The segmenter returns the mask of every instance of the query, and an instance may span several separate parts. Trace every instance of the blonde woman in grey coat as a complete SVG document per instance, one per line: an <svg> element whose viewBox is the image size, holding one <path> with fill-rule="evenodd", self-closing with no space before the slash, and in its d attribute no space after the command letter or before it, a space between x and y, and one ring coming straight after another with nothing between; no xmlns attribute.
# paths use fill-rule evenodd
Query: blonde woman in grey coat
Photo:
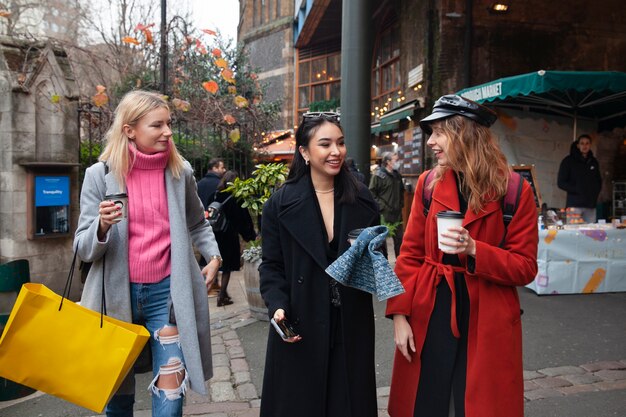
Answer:
<svg viewBox="0 0 626 417"><path fill-rule="evenodd" d="M134 91L127 94L117 107L113 124L107 133L107 142L98 162L86 170L80 200L80 216L74 243L82 260L94 263L86 280L81 302L84 306L99 311L102 303L102 282L104 278L107 315L126 321L145 325L151 334L153 380L149 388L152 393L152 416L157 417L182 416L182 402L187 387L205 395L205 381L212 377L211 348L207 288L215 277L221 263L220 253L212 231L204 216L203 207L197 195L195 180L190 166L177 151L172 139L170 111L167 104L160 95L142 91ZM107 417L133 416L134 375L129 375L106 407ZM192 244L210 261L201 272L195 259ZM121 193L129 195L125 211L108 196Z"/></svg>

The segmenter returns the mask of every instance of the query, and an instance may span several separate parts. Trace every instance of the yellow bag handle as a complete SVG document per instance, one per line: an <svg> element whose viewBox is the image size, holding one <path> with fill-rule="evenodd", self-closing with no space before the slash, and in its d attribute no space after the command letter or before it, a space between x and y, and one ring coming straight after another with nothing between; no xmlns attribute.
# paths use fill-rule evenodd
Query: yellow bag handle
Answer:
<svg viewBox="0 0 626 417"><path fill-rule="evenodd" d="M69 298L71 286L74 274L75 265L77 256L77 247L74 251L73 258L64 289L62 295L61 300L58 311L62 309L64 299ZM106 309L105 286L104 280L105 274L105 256L103 256L102 261L102 297L100 313L100 328L104 327L103 326L103 316L107 314Z"/></svg>

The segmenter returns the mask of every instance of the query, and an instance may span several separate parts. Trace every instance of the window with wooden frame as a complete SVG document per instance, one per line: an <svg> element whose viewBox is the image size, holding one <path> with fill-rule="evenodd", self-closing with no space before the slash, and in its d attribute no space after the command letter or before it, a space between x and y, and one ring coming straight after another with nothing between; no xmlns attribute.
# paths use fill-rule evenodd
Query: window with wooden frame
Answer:
<svg viewBox="0 0 626 417"><path fill-rule="evenodd" d="M375 47L372 71L372 101L371 110L374 114L374 117L379 116L396 107L400 104L398 100L398 93L401 89L400 53L399 32L398 24L393 24L377 36Z"/></svg>
<svg viewBox="0 0 626 417"><path fill-rule="evenodd" d="M335 102L339 103L340 98L341 56L340 51L311 57L300 58L298 62L297 113L297 121L301 119L302 114L309 110L312 103L329 102Z"/></svg>

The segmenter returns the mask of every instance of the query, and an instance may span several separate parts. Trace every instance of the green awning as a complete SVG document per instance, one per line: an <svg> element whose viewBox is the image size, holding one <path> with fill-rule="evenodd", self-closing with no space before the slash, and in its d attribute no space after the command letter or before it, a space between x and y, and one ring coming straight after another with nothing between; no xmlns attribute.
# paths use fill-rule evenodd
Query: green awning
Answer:
<svg viewBox="0 0 626 417"><path fill-rule="evenodd" d="M399 127L399 120L394 120L392 121L387 122L389 123L383 124L381 121L380 133L396 129Z"/></svg>
<svg viewBox="0 0 626 417"><path fill-rule="evenodd" d="M461 90L457 94L486 105L559 115L598 121L609 129L611 124L620 127L626 113L626 73L611 71L602 72L584 71L541 71L498 79L491 82Z"/></svg>
<svg viewBox="0 0 626 417"><path fill-rule="evenodd" d="M396 129L399 127L399 120L395 120L383 125L382 123L376 123L371 125L371 134L375 135L384 132Z"/></svg>
<svg viewBox="0 0 626 417"><path fill-rule="evenodd" d="M398 122L403 119L409 116L413 116L415 109L417 101L414 100L402 106L389 111L380 118L381 127L394 122ZM385 130L390 130L389 128Z"/></svg>

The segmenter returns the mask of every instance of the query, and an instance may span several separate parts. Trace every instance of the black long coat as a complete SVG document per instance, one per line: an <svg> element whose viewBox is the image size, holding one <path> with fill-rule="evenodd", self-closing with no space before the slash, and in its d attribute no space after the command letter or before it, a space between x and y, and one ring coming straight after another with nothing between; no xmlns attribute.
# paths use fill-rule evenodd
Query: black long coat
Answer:
<svg viewBox="0 0 626 417"><path fill-rule="evenodd" d="M229 199L231 193L218 192L215 197L215 201L222 202L227 201L222 207L223 212L228 220L226 229L222 232L214 231L215 237L219 247L220 253L223 259L222 271L239 271L241 264L241 250L239 236L240 234L245 241L255 240L256 235L251 217L247 209L242 207L234 197Z"/></svg>
<svg viewBox="0 0 626 417"><path fill-rule="evenodd" d="M310 178L305 176L297 182L286 184L269 199L263 210L263 258L260 267L261 292L271 317L278 308L284 308L287 317L295 326L303 340L293 344L285 343L270 326L269 331L261 406L261 417L325 417L327 393L330 327L329 277L324 271L328 265L323 232L324 225L317 208ZM342 335L346 354L347 382L350 399L351 417L372 417L377 416L374 347L374 327L372 298L370 294L352 288L341 286ZM342 206L341 214L339 241L339 254L345 252L349 246L347 235L350 230L379 224L378 208L369 191L363 184L359 184L359 192L356 203Z"/></svg>

